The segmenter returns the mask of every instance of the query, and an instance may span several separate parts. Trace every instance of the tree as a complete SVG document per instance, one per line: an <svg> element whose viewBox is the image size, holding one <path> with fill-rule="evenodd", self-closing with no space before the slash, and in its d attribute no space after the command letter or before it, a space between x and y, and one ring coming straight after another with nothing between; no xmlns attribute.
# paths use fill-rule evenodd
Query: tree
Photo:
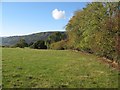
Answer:
<svg viewBox="0 0 120 90"><path fill-rule="evenodd" d="M52 43L60 41L65 39L66 37L66 35L65 35L60 32L54 32L53 34L49 36L47 41L49 41L49 43Z"/></svg>
<svg viewBox="0 0 120 90"><path fill-rule="evenodd" d="M59 32L55 32L51 34L48 38L45 43L46 43L48 49L49 47L50 49L50 45L53 43L63 40L65 40L67 37L66 33Z"/></svg>
<svg viewBox="0 0 120 90"><path fill-rule="evenodd" d="M31 47L31 48L38 49L47 49L47 46L45 45L45 41L41 40L34 42L32 46Z"/></svg>
<svg viewBox="0 0 120 90"><path fill-rule="evenodd" d="M30 42L28 46L30 47L31 46L35 43L31 42Z"/></svg>
<svg viewBox="0 0 120 90"><path fill-rule="evenodd" d="M18 47L23 48L28 46L28 45L24 39L20 39L15 45L15 47Z"/></svg>
<svg viewBox="0 0 120 90"><path fill-rule="evenodd" d="M118 9L119 7L118 3L112 2L106 2L102 3L94 2L93 3L89 3L83 10L79 10L75 12L73 17L70 20L66 26L66 30L68 35L68 47L70 47L72 49L76 49L78 48L80 50L94 53L95 54L106 57L112 60L118 60L118 58L115 58L118 56L117 52L119 52L119 45L120 47L118 40L119 42L119 35L120 29L118 29L118 23L120 15L120 13Z"/></svg>

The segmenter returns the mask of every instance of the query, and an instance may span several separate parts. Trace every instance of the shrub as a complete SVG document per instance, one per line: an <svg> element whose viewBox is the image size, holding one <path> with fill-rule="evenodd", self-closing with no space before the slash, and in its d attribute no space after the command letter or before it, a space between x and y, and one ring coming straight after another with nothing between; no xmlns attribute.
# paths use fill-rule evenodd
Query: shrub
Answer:
<svg viewBox="0 0 120 90"><path fill-rule="evenodd" d="M64 40L61 40L61 41L54 43L53 42L50 46L51 49L59 50L63 50L67 48L66 42L68 41Z"/></svg>
<svg viewBox="0 0 120 90"><path fill-rule="evenodd" d="M30 48L39 49L47 49L47 46L45 45L45 41L41 40L34 42L33 45L30 46Z"/></svg>

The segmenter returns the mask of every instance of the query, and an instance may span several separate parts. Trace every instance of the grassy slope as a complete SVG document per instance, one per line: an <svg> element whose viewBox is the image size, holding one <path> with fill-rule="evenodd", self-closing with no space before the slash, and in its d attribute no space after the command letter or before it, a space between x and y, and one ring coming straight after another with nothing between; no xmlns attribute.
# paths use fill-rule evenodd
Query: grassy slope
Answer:
<svg viewBox="0 0 120 90"><path fill-rule="evenodd" d="M74 87L83 88L94 88L99 87L97 88L103 87L103 88L107 87L111 88L118 87L118 77L117 73L119 73L116 71L104 64L101 64L96 56L83 53L70 51L66 50L65 51L55 50L40 50L26 49L22 49L16 48L18 49L8 48L4 48L3 51L2 64L3 62L3 87L37 87L41 88L52 87L71 87L76 88Z"/></svg>

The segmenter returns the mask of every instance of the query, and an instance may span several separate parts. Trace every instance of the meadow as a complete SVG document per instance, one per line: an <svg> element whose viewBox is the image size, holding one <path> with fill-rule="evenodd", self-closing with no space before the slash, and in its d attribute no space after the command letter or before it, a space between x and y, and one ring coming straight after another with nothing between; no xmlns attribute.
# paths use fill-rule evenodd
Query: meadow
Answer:
<svg viewBox="0 0 120 90"><path fill-rule="evenodd" d="M110 65L101 62L100 59L102 59L102 58L89 54L81 52L77 52L70 50L41 50L25 48L26 49L14 48L3 48L2 51L2 84L3 88L117 88L118 86L118 71L115 69L111 67L108 66Z"/></svg>
<svg viewBox="0 0 120 90"><path fill-rule="evenodd" d="M2 48L0 46L0 88L1 90L2 82Z"/></svg>

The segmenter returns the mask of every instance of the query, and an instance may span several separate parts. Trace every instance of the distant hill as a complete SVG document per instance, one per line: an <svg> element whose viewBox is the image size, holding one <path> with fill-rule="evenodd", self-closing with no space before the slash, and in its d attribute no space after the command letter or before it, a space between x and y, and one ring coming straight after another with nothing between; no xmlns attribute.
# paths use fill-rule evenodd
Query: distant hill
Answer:
<svg viewBox="0 0 120 90"><path fill-rule="evenodd" d="M23 40L24 38L27 43L34 42L40 40L46 40L50 35L54 33L54 32L39 32L41 33L36 33L28 35L18 36L2 37L1 36L0 39L2 38L2 44L1 43L1 41L0 41L0 45L2 45L4 46L5 45L10 45L11 46L16 44L19 40L20 39L22 38ZM60 32L65 35L66 35L66 32ZM54 31L56 32L58 31Z"/></svg>

